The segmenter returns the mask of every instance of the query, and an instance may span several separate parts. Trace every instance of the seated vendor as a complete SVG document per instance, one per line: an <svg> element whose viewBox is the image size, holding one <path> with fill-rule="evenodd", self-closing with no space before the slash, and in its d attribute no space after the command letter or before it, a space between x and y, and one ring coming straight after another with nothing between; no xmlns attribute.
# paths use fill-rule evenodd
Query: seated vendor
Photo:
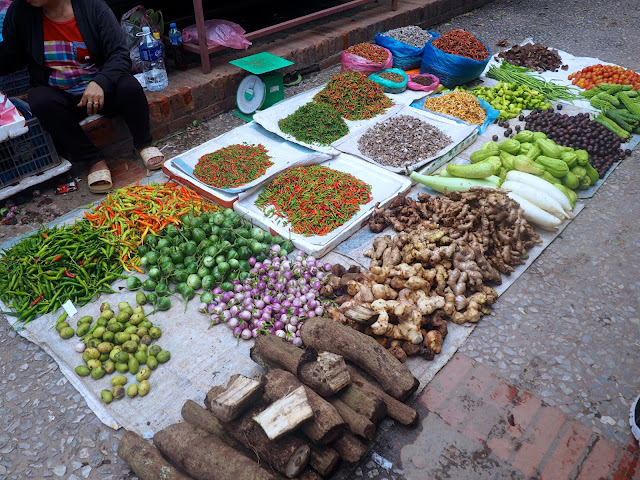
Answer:
<svg viewBox="0 0 640 480"><path fill-rule="evenodd" d="M152 145L148 104L143 90L136 78L130 74L131 63L121 28L114 14L103 0L14 0L7 12L2 32L4 40L0 45L0 75L11 73L27 65L32 85L27 95L31 110L74 166L84 165L89 168L88 183L91 192L100 193L112 189L111 175L102 153L89 139L79 124L83 118L95 113L122 114L132 135L135 148L148 170L160 169L164 158L161 152Z"/></svg>

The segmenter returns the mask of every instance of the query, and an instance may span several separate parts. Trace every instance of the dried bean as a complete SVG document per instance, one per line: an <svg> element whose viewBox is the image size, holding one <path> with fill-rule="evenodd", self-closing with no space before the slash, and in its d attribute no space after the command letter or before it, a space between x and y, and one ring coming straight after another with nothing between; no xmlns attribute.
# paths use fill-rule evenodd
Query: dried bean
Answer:
<svg viewBox="0 0 640 480"><path fill-rule="evenodd" d="M358 141L358 147L360 151L380 164L395 167L402 167L416 164L421 160L433 156L448 145L452 143L452 139L437 128L412 116L404 115L399 115L370 127Z"/></svg>
<svg viewBox="0 0 640 480"><path fill-rule="evenodd" d="M398 41L417 48L423 48L432 37L429 33L417 26L407 26L390 30L381 34L381 36L393 38Z"/></svg>

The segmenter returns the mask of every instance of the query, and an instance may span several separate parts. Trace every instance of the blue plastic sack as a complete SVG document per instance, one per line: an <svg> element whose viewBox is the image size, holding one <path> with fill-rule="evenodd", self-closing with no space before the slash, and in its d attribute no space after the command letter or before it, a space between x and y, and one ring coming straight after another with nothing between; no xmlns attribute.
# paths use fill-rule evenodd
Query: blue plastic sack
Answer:
<svg viewBox="0 0 640 480"><path fill-rule="evenodd" d="M421 73L430 73L436 76L440 79L440 83L449 88L453 88L457 86L465 84L479 77L485 68L491 58L491 52L487 44L488 55L487 59L482 61L478 61L465 57L446 53L432 45L433 40L440 36L438 33L429 31L433 38L427 43L424 49L420 70Z"/></svg>
<svg viewBox="0 0 640 480"><path fill-rule="evenodd" d="M478 130L479 134L482 134L490 124L494 123L501 111L495 109L487 102L476 97L480 105L486 111L486 120L480 125L478 125ZM426 96L411 103L410 106L419 109L441 116L448 118L457 122L469 125L473 125L466 122L457 117L433 111L423 106ZM445 93L429 96L432 97L437 97L451 92L443 92Z"/></svg>
<svg viewBox="0 0 640 480"><path fill-rule="evenodd" d="M374 36L375 43L391 51L393 59L393 67L403 70L411 70L419 67L421 62L424 49L412 46L399 41L391 37L385 36L379 33Z"/></svg>

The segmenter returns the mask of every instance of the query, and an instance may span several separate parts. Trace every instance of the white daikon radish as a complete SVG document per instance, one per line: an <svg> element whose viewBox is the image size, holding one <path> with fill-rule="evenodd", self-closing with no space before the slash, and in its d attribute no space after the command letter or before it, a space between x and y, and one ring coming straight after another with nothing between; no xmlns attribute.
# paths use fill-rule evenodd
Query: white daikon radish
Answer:
<svg viewBox="0 0 640 480"><path fill-rule="evenodd" d="M524 212L524 216L528 221L537 225L546 230L552 231L557 229L562 222L562 220L545 211L527 200L511 192L508 192L507 196L519 203Z"/></svg>
<svg viewBox="0 0 640 480"><path fill-rule="evenodd" d="M501 188L509 190L555 216L558 216L566 218L572 218L564 210L560 203L552 197L541 190L524 183L508 180L502 184Z"/></svg>
<svg viewBox="0 0 640 480"><path fill-rule="evenodd" d="M573 210L567 197L559 190L550 183L543 179L531 174L514 170L507 172L506 180L524 183L542 191L559 202L562 207L566 212L570 212Z"/></svg>

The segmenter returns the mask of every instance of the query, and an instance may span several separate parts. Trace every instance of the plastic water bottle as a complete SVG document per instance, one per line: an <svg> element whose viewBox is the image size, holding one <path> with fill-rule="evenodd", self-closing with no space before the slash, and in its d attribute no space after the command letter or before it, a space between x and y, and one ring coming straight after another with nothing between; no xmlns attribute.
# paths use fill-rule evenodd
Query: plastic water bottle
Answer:
<svg viewBox="0 0 640 480"><path fill-rule="evenodd" d="M175 64L177 70L182 71L187 70L187 65L186 60L184 56L184 49L181 32L177 28L176 23L171 23L170 26L169 36L174 56Z"/></svg>
<svg viewBox="0 0 640 480"><path fill-rule="evenodd" d="M6 15L6 10L2 10L1 12L0 10L0 42L4 41L3 40L2 32L4 19Z"/></svg>
<svg viewBox="0 0 640 480"><path fill-rule="evenodd" d="M163 47L160 40L152 37L149 26L142 27L141 39L139 47L140 58L142 63L147 89L151 91L158 91L162 90L168 86L168 78L165 67L163 56Z"/></svg>

